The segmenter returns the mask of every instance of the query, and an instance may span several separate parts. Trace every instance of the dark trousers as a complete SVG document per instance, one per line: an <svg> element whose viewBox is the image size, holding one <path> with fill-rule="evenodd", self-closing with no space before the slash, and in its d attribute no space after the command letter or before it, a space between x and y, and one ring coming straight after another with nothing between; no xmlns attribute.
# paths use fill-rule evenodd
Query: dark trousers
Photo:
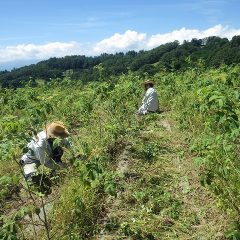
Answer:
<svg viewBox="0 0 240 240"><path fill-rule="evenodd" d="M63 154L63 149L60 147L56 147L52 152L52 158L56 163L61 162L62 162L61 158Z"/></svg>

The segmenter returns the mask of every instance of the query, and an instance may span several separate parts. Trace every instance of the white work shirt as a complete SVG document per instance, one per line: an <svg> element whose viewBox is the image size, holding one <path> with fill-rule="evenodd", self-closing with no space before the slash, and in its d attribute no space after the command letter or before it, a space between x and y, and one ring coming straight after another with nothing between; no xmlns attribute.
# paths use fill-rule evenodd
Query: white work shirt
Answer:
<svg viewBox="0 0 240 240"><path fill-rule="evenodd" d="M51 169L57 170L58 169L62 167L58 164L51 158L52 152L50 145L47 140L47 135L45 131L43 131L38 133L36 137L35 136L27 146L29 150L26 154L23 155L21 159L24 163L29 164L31 164L31 162L42 164ZM61 144L67 147L71 147L69 142L66 138L61 141Z"/></svg>
<svg viewBox="0 0 240 240"><path fill-rule="evenodd" d="M138 111L139 114L146 114L148 112L157 112L159 110L159 106L158 95L155 89L151 87L147 90L143 99L142 104Z"/></svg>

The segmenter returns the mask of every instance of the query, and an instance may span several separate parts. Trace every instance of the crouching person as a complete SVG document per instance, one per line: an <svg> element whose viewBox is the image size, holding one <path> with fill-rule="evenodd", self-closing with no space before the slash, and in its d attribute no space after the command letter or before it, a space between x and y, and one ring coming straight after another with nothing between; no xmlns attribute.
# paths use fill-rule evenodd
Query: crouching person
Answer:
<svg viewBox="0 0 240 240"><path fill-rule="evenodd" d="M157 91L154 88L154 82L150 80L148 80L143 83L145 91L145 93L144 97L142 101L142 105L141 106L136 113L138 115L146 115L144 114L159 112L159 103Z"/></svg>
<svg viewBox="0 0 240 240"><path fill-rule="evenodd" d="M27 145L28 152L21 157L20 163L23 169L25 179L34 183L40 184L44 177L38 174L37 169L41 164L52 170L57 170L65 167L65 165L62 161L61 158L64 152L63 147L70 148L70 143L67 138L69 135L69 133L65 127L62 122L52 122L51 124L47 125L45 129L37 134Z"/></svg>

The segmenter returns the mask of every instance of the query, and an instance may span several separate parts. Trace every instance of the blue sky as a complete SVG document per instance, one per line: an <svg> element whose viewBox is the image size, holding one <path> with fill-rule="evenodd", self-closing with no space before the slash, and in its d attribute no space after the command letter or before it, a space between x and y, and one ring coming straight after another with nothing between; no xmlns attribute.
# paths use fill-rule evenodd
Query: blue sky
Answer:
<svg viewBox="0 0 240 240"><path fill-rule="evenodd" d="M164 1L160 0L123 0L119 1L99 0L7 0L1 0L0 5L1 12L0 19L0 71L6 66L11 67L28 63L34 62L54 56L62 56L76 54L97 55L103 52L110 52L146 49L150 49L168 41L179 40L180 42L184 39L188 40L192 37L198 37L210 35L217 35L230 38L234 35L240 35L240 22L238 17L240 10L240 0L185 0L181 1L173 0Z"/></svg>

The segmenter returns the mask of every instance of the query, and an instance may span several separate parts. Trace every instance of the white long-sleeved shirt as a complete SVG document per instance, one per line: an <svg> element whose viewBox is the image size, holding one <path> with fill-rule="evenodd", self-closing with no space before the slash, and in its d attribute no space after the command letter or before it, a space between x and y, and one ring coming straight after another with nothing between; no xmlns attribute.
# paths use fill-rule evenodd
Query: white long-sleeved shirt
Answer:
<svg viewBox="0 0 240 240"><path fill-rule="evenodd" d="M148 112L155 112L159 110L159 104L158 95L155 89L151 87L146 92L144 97L142 101L142 104L138 111L139 114L146 114Z"/></svg>
<svg viewBox="0 0 240 240"><path fill-rule="evenodd" d="M60 168L59 164L58 164L51 158L52 154L52 150L47 140L47 135L45 131L43 131L38 133L36 137L35 136L27 146L29 150L27 153L22 156L21 160L25 163L35 163L42 164L51 169L55 170ZM62 146L70 147L70 143L67 138L66 138L61 141Z"/></svg>

